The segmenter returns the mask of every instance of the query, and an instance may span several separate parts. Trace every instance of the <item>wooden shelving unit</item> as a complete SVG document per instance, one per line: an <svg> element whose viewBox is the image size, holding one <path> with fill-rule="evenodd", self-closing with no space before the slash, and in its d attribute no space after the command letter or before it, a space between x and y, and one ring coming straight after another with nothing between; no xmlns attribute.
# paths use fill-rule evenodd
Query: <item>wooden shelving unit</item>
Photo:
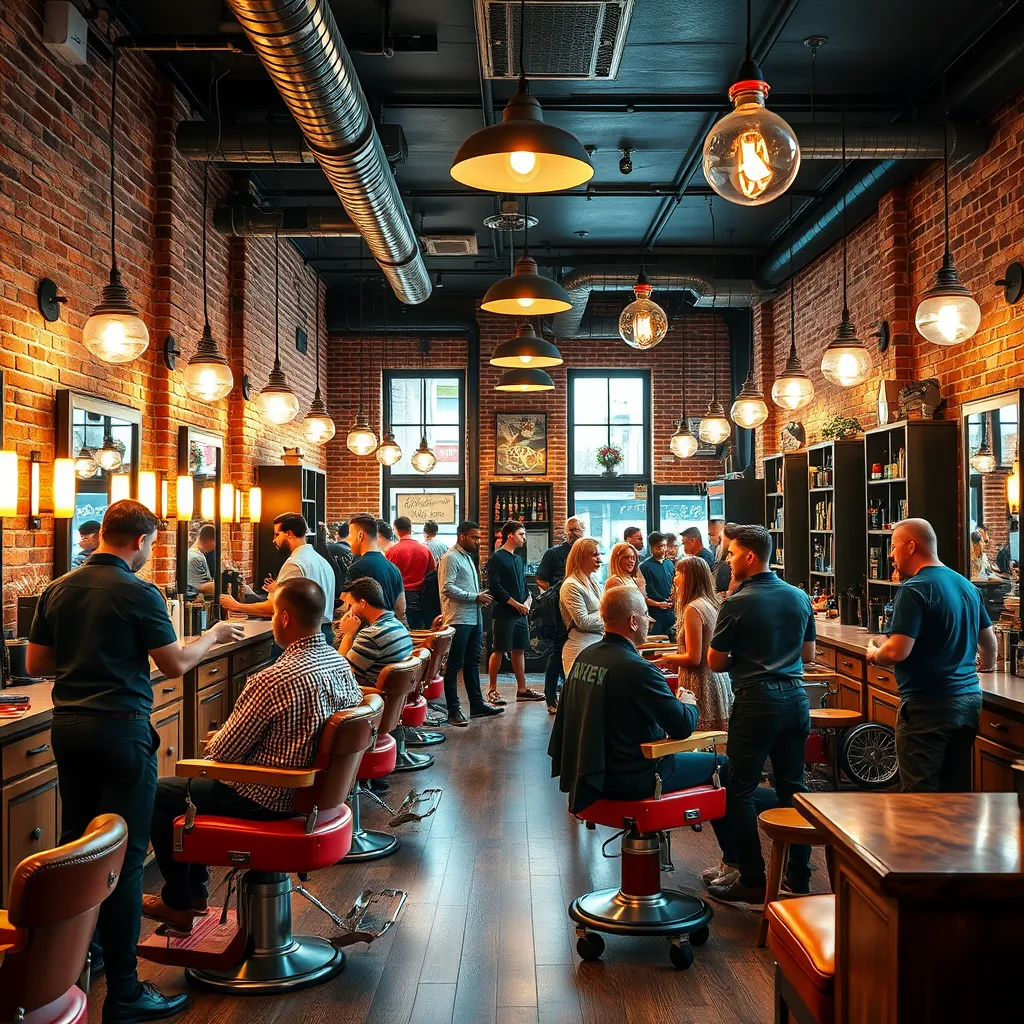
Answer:
<svg viewBox="0 0 1024 1024"><path fill-rule="evenodd" d="M497 483L489 486L489 509L492 528L492 542L505 522L510 519L522 522L527 531L527 544L518 551L526 563L526 572L529 578L535 575L541 555L553 542L553 523L551 519L552 499L552 485L548 483L517 484Z"/></svg>
<svg viewBox="0 0 1024 1024"><path fill-rule="evenodd" d="M760 522L765 502L765 489L764 480L756 478L739 477L714 480L707 482L708 519L745 524Z"/></svg>
<svg viewBox="0 0 1024 1024"><path fill-rule="evenodd" d="M256 481L262 491L261 520L257 527L255 549L254 585L260 585L268 575L275 578L288 554L277 551L273 543L273 520L278 515L289 512L300 512L307 523L307 543L315 543L317 524L326 520L326 472L307 466L257 466Z"/></svg>
<svg viewBox="0 0 1024 1024"><path fill-rule="evenodd" d="M773 536L772 569L788 583L809 591L808 453L804 450L764 457L765 510L764 515L765 526Z"/></svg>

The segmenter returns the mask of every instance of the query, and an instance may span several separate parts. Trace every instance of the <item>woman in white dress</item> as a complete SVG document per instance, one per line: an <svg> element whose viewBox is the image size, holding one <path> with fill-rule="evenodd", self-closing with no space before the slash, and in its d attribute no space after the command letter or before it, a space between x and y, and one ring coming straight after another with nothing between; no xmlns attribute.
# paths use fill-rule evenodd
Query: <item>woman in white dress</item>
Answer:
<svg viewBox="0 0 1024 1024"><path fill-rule="evenodd" d="M621 586L633 586L639 589L642 593L646 594L646 582L639 568L639 556L632 544L621 542L613 546L609 559L609 575L604 587L605 591Z"/></svg>
<svg viewBox="0 0 1024 1024"><path fill-rule="evenodd" d="M560 614L569 633L562 652L563 671L566 679L579 652L601 640L605 631L600 614L601 589L593 576L600 567L599 545L594 538L582 538L574 542L567 558L565 576L560 588L559 599Z"/></svg>

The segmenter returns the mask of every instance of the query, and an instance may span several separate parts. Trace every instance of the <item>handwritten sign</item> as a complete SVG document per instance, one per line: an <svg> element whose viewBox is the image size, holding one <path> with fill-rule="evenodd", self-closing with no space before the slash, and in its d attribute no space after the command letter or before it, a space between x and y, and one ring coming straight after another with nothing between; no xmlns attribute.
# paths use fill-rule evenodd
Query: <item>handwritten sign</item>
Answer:
<svg viewBox="0 0 1024 1024"><path fill-rule="evenodd" d="M456 496L453 492L446 493L399 493L396 497L397 516L407 516L413 524L422 524L430 520L442 525L455 525Z"/></svg>

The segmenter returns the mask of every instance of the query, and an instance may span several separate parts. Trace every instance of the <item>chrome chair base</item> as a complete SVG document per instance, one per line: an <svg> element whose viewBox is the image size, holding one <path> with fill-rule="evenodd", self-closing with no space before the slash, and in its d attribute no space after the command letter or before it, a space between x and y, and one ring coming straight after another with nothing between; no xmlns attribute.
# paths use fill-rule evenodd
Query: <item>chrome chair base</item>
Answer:
<svg viewBox="0 0 1024 1024"><path fill-rule="evenodd" d="M434 763L434 756L427 754L417 753L407 749L399 752L396 761L394 771L399 772L417 771L431 767Z"/></svg>
<svg viewBox="0 0 1024 1024"><path fill-rule="evenodd" d="M428 730L411 727L407 729L406 738L406 745L409 747L418 747L434 745L446 742L447 737L442 732L434 730Z"/></svg>
<svg viewBox="0 0 1024 1024"><path fill-rule="evenodd" d="M345 863L371 860L386 857L397 851L399 844L399 837L382 832L362 829L353 832L350 852L338 863Z"/></svg>
<svg viewBox="0 0 1024 1024"><path fill-rule="evenodd" d="M641 936L680 936L706 928L714 913L708 903L696 897L674 890L663 890L655 896L637 897L625 895L619 888L608 888L583 895L573 901L568 910L571 919L584 927L613 934Z"/></svg>
<svg viewBox="0 0 1024 1024"><path fill-rule="evenodd" d="M269 995L295 991L330 979L342 971L345 964L345 953L326 940L315 936L294 937L289 949L251 953L235 968L227 970L203 970L189 967L185 973L188 980L199 987L219 992L243 995Z"/></svg>

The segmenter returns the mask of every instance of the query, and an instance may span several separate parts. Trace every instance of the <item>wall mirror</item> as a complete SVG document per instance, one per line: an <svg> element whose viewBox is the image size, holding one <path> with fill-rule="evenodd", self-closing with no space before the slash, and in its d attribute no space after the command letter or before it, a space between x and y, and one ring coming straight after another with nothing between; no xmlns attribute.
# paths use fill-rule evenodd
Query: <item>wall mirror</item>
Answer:
<svg viewBox="0 0 1024 1024"><path fill-rule="evenodd" d="M142 413L136 409L66 389L56 392L57 416L55 457L75 459L75 501L73 518L55 520L54 576L58 576L82 564L96 545L99 531L92 526L100 522L111 501L138 496L138 478L141 447Z"/></svg>
<svg viewBox="0 0 1024 1024"><path fill-rule="evenodd" d="M963 513L964 524L963 563L968 576L981 592L990 616L995 623L1005 610L1017 616L1014 580L1017 576L1020 551L1019 517L1020 505L1019 465L1019 432L1022 391L1016 390L962 406L962 433L964 478Z"/></svg>
<svg viewBox="0 0 1024 1024"><path fill-rule="evenodd" d="M217 607L221 590L222 537L221 478L224 440L221 435L185 426L178 428L178 477L191 477L192 518L178 518L176 585L178 592L190 599L200 593Z"/></svg>

